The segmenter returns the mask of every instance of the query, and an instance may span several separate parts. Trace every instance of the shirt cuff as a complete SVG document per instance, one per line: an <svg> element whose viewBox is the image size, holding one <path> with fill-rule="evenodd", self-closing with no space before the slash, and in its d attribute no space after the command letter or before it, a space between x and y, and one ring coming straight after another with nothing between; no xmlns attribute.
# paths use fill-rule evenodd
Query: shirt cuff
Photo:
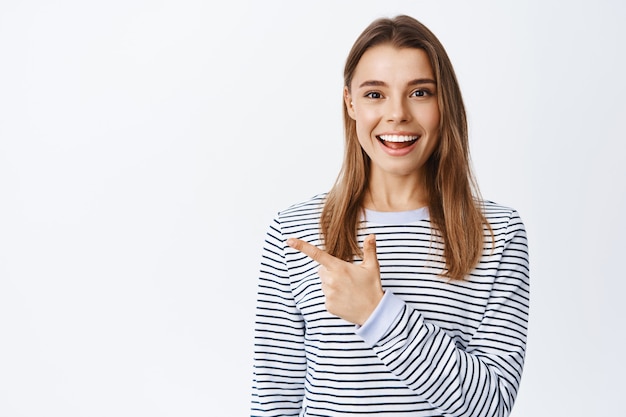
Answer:
<svg viewBox="0 0 626 417"><path fill-rule="evenodd" d="M404 301L397 297L392 292L387 290L376 308L367 320L362 326L356 326L356 332L365 342L369 347L373 347L387 332L403 309L405 305Z"/></svg>

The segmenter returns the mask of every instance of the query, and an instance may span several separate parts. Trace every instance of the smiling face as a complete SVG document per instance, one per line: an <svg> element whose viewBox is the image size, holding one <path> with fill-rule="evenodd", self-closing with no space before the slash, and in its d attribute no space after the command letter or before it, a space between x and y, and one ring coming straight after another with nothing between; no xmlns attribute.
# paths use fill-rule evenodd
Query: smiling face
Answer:
<svg viewBox="0 0 626 417"><path fill-rule="evenodd" d="M382 179L387 176L400 177L422 177L425 163L436 148L439 138L439 124L440 118L435 79L427 54L423 50L414 48L397 48L389 44L382 44L370 48L363 54L356 67L349 87L344 88L344 98L349 116L356 121L356 132L360 144L371 160L370 179Z"/></svg>

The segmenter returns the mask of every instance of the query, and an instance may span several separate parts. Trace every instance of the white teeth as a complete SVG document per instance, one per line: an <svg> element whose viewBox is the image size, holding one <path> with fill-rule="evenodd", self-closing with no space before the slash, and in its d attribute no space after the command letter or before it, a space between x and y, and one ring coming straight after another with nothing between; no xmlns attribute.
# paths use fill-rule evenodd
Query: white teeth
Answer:
<svg viewBox="0 0 626 417"><path fill-rule="evenodd" d="M387 142L407 142L411 141L416 140L420 137L419 136L397 135L380 135L379 138Z"/></svg>

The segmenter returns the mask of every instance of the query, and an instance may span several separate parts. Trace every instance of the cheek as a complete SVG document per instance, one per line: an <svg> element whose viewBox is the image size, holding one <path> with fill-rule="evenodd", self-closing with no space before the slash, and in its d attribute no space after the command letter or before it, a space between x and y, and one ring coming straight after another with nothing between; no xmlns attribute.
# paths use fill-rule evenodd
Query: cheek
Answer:
<svg viewBox="0 0 626 417"><path fill-rule="evenodd" d="M372 142L370 138L369 130L359 128L359 125L357 125L356 133L357 135L358 142L361 148L367 152L369 154L368 150L372 147Z"/></svg>
<svg viewBox="0 0 626 417"><path fill-rule="evenodd" d="M364 109L366 110L360 109L355 115L355 119L357 132L369 133L370 131L374 129L378 122L379 118L375 112L370 110Z"/></svg>
<svg viewBox="0 0 626 417"><path fill-rule="evenodd" d="M373 139L372 130L368 124L362 123L357 122L356 129L356 134L359 146L365 153L371 157L374 150L375 144L376 139Z"/></svg>
<svg viewBox="0 0 626 417"><path fill-rule="evenodd" d="M432 132L434 130L438 130L440 122L440 113L438 107L434 107L424 114L422 119L424 124L427 125L427 129Z"/></svg>

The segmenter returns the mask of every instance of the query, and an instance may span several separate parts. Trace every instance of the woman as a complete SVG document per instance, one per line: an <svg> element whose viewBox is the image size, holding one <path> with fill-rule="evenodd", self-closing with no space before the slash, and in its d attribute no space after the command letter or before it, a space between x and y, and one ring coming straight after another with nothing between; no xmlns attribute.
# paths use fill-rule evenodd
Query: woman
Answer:
<svg viewBox="0 0 626 417"><path fill-rule="evenodd" d="M516 211L480 199L470 170L466 118L459 87L450 60L437 38L419 22L407 16L375 20L357 39L348 57L344 74L344 113L346 148L342 170L332 190L279 213L270 227L264 247L259 286L256 326L252 415L267 416L303 415L308 416L370 415L385 416L507 416L511 411L520 383L525 353L529 296L528 252L524 227Z"/></svg>

